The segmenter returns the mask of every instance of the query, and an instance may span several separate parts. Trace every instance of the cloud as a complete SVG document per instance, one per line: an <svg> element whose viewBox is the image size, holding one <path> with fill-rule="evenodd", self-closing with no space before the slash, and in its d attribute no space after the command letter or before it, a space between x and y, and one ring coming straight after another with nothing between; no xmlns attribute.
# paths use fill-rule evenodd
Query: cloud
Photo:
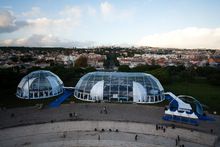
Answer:
<svg viewBox="0 0 220 147"><path fill-rule="evenodd" d="M62 11L61 10L59 14L65 17L68 17L74 19L79 19L81 17L82 13L82 11L80 7L76 6L69 6L65 7Z"/></svg>
<svg viewBox="0 0 220 147"><path fill-rule="evenodd" d="M76 41L68 41L59 39L57 36L53 36L52 34L45 35L41 34L34 34L29 37L23 38L12 39L8 39L0 41L0 45L3 46L20 46L37 47L86 47L93 46L95 43L91 41L82 41L84 42Z"/></svg>
<svg viewBox="0 0 220 147"><path fill-rule="evenodd" d="M219 49L220 47L220 28L202 28L192 27L188 27L188 28L177 30L176 30L169 32L158 34L149 35L141 38L140 41L137 42L137 45L142 46L148 46L165 47L184 48L214 48Z"/></svg>
<svg viewBox="0 0 220 147"><path fill-rule="evenodd" d="M31 36L26 38L9 39L1 41L1 45L12 46L49 46L54 44L56 46L57 43L60 42L58 38L51 35L43 35L35 34Z"/></svg>
<svg viewBox="0 0 220 147"><path fill-rule="evenodd" d="M121 21L128 20L132 18L133 18L134 14L134 10L132 8L126 9L118 9L113 6L113 5L106 1L100 4L100 10L103 20L108 21L106 22Z"/></svg>
<svg viewBox="0 0 220 147"><path fill-rule="evenodd" d="M30 32L33 34L49 34L58 35L63 34L67 35L72 33L75 28L76 27L80 25L81 21L82 11L80 7L76 6L69 6L67 7L66 7L61 11L57 13L62 17L56 18L40 17L32 19L27 19L29 26L26 31L26 32Z"/></svg>
<svg viewBox="0 0 220 147"><path fill-rule="evenodd" d="M41 9L38 7L32 7L30 11L26 12L24 12L23 11L22 16L30 18L33 17L39 17L42 13L41 14Z"/></svg>
<svg viewBox="0 0 220 147"><path fill-rule="evenodd" d="M90 6L89 7L88 5L87 10L88 15L93 16L95 16L97 12L96 13L96 9Z"/></svg>
<svg viewBox="0 0 220 147"><path fill-rule="evenodd" d="M52 19L45 17L41 17L43 18L31 19L27 20L28 24L29 22L29 28L28 26L27 31L32 33L33 34L56 34L54 35L64 34L66 35L70 33L73 33L74 28L80 25L80 19L74 19L69 17L56 19Z"/></svg>
<svg viewBox="0 0 220 147"><path fill-rule="evenodd" d="M81 18L82 13L80 7L74 6L70 7L66 7L61 11L58 13L62 16L60 18L56 18L40 17L38 16L41 16L41 9L38 7L32 7L31 10L32 11L24 12L20 15L27 17L28 18L24 21L18 21L11 11L5 10L0 10L0 33L10 33L18 30L21 28L25 27L26 28L22 31L25 32L29 32L32 34L46 34L50 33L58 35L58 34L69 33L77 26L79 26Z"/></svg>
<svg viewBox="0 0 220 147"><path fill-rule="evenodd" d="M106 16L106 15L110 15L113 10L113 6L108 2L102 2L100 5L101 13Z"/></svg>
<svg viewBox="0 0 220 147"><path fill-rule="evenodd" d="M28 25L29 24L25 21L17 21L16 18L11 11L5 10L0 10L0 33L8 33L13 32Z"/></svg>

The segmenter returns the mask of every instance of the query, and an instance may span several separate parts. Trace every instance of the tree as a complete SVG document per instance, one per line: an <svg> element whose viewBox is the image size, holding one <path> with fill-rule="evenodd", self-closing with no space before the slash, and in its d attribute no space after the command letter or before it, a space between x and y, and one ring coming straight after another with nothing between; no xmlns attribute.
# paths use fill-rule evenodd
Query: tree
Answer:
<svg viewBox="0 0 220 147"><path fill-rule="evenodd" d="M128 65L121 65L118 67L118 71L123 72L129 72L131 70Z"/></svg>
<svg viewBox="0 0 220 147"><path fill-rule="evenodd" d="M105 59L104 61L104 65L102 65L106 68L109 68L110 67L110 63L108 59Z"/></svg>
<svg viewBox="0 0 220 147"><path fill-rule="evenodd" d="M148 72L150 73L156 77L157 78L158 78L161 83L167 85L165 84L170 84L171 82L171 76L166 68L160 68L156 69Z"/></svg>
<svg viewBox="0 0 220 147"><path fill-rule="evenodd" d="M75 67L78 68L83 67L87 67L88 66L88 62L87 57L83 56L81 56L77 59L76 59L75 63Z"/></svg>
<svg viewBox="0 0 220 147"><path fill-rule="evenodd" d="M183 81L192 82L194 79L194 73L188 70L184 70L186 71L183 71L178 74L181 81Z"/></svg>
<svg viewBox="0 0 220 147"><path fill-rule="evenodd" d="M147 72L153 70L162 68L158 65L139 65L137 66L133 68L132 67L132 72Z"/></svg>
<svg viewBox="0 0 220 147"><path fill-rule="evenodd" d="M214 85L218 85L219 87L220 83L220 74L218 73L214 73L216 74L209 75L207 78L210 84Z"/></svg>

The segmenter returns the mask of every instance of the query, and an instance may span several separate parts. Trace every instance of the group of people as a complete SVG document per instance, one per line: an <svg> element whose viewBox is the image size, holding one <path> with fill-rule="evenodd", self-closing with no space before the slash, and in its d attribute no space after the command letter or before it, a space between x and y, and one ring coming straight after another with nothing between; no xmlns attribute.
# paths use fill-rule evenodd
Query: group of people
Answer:
<svg viewBox="0 0 220 147"><path fill-rule="evenodd" d="M78 114L74 112L75 113L69 113L69 117L73 118L72 117L75 119L78 119Z"/></svg>
<svg viewBox="0 0 220 147"><path fill-rule="evenodd" d="M166 132L166 126L162 125L160 125L156 124L156 130L163 130L163 132Z"/></svg>
<svg viewBox="0 0 220 147"><path fill-rule="evenodd" d="M104 132L106 130L102 128L101 131L102 132ZM99 134L98 136L98 140L100 140L101 139ZM119 130L117 129L115 129L115 132L119 132ZM113 131L111 130L113 129L109 129L109 132ZM94 131L97 131L97 128L95 128Z"/></svg>
<svg viewBox="0 0 220 147"><path fill-rule="evenodd" d="M163 130L163 132L167 132L166 131L167 126L156 124L156 130ZM184 147L184 144L180 144L180 137L179 134L175 140L175 145L180 147ZM172 126L173 130L175 127Z"/></svg>

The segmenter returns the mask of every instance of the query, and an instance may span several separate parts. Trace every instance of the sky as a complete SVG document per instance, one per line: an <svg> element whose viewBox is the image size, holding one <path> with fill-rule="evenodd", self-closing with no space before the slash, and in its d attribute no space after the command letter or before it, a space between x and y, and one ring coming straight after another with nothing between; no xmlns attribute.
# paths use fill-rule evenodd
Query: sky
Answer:
<svg viewBox="0 0 220 147"><path fill-rule="evenodd" d="M186 48L207 48L220 49L220 0L103 0L20 0L0 0L0 46L34 46L67 47L81 47L106 46L114 45L117 46L144 46L163 47Z"/></svg>

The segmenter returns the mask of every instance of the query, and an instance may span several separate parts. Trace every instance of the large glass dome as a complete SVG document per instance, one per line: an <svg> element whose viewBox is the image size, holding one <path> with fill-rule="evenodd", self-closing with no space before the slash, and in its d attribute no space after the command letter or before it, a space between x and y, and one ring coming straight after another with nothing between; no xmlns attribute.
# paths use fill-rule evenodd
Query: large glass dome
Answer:
<svg viewBox="0 0 220 147"><path fill-rule="evenodd" d="M164 100L164 90L162 86L158 80L153 76L149 74L143 73L136 73L116 72L92 72L83 76L79 81L75 87L74 96L79 99L87 101L96 101L100 100L107 101L121 101L141 103L155 103L160 102Z"/></svg>
<svg viewBox="0 0 220 147"><path fill-rule="evenodd" d="M27 99L36 99L47 98L59 95L59 94L63 93L63 83L58 76L53 73L49 71L43 70L40 70L32 72L23 78L19 84L17 88L17 92L16 95L18 98Z"/></svg>

